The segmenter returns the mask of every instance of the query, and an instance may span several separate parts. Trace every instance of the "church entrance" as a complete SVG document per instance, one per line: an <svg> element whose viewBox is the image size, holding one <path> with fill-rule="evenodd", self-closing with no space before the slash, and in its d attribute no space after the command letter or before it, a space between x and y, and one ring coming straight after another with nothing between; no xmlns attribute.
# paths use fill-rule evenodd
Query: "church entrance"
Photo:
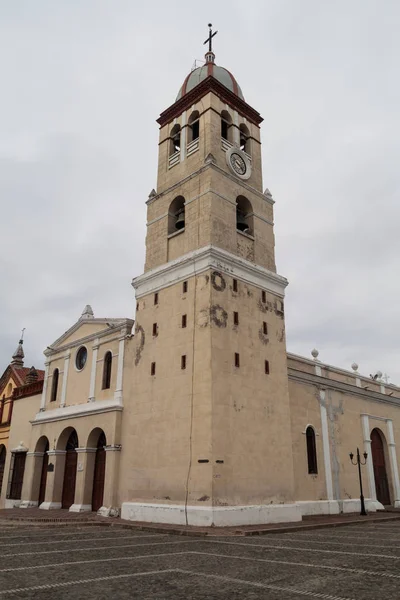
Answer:
<svg viewBox="0 0 400 600"><path fill-rule="evenodd" d="M98 511L103 505L106 459L106 451L103 449L106 445L106 438L104 432L102 432L99 437L96 453L95 461L93 485L92 502L92 511Z"/></svg>
<svg viewBox="0 0 400 600"><path fill-rule="evenodd" d="M45 495L47 479L47 471L49 460L48 454L47 453L49 449L49 442L47 441L45 446L43 459L42 464L39 493L38 506L39 506L43 503L45 499Z"/></svg>
<svg viewBox="0 0 400 600"><path fill-rule="evenodd" d="M4 473L6 457L6 450L4 445L3 445L1 446L0 447L0 495L1 493L2 485Z"/></svg>
<svg viewBox="0 0 400 600"><path fill-rule="evenodd" d="M390 498L387 474L386 470L383 438L383 434L377 429L373 429L371 433L371 447L373 464L375 481L377 500L384 505L390 505Z"/></svg>
<svg viewBox="0 0 400 600"><path fill-rule="evenodd" d="M76 450L78 447L78 439L76 431L74 429L69 437L66 447L66 455L64 475L62 498L62 509L69 509L74 502L75 494L77 459L78 456Z"/></svg>

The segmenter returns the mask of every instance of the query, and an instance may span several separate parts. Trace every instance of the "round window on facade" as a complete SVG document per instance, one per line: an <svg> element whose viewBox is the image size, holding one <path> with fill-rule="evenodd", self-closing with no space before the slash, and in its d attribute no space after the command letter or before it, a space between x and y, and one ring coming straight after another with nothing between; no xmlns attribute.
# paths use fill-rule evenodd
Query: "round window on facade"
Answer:
<svg viewBox="0 0 400 600"><path fill-rule="evenodd" d="M76 367L79 371L83 369L86 363L87 359L87 350L86 348L82 346L78 351L76 355Z"/></svg>

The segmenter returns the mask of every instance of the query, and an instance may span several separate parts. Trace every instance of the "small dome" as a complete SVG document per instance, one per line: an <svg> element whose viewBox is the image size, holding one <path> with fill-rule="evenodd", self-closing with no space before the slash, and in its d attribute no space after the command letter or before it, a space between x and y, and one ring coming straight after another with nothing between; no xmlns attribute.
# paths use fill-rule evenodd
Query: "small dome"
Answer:
<svg viewBox="0 0 400 600"><path fill-rule="evenodd" d="M239 97L244 101L244 97L241 89L233 75L226 69L208 61L204 66L194 69L186 78L177 96L176 102L193 89L209 76L212 76L228 89Z"/></svg>

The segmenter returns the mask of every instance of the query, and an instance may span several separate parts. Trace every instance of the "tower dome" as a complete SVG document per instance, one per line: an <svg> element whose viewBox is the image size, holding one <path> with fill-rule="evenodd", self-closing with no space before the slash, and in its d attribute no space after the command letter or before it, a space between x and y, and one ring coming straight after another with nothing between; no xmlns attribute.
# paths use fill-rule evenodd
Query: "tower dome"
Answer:
<svg viewBox="0 0 400 600"><path fill-rule="evenodd" d="M212 48L212 39L218 32L212 32L212 24L209 22L209 37L205 40L204 44L208 44L208 50L205 55L205 65L194 69L187 76L177 95L176 101L180 100L185 95L210 76L214 78L236 95L242 100L245 100L241 89L233 75L226 69L215 64L215 55Z"/></svg>
<svg viewBox="0 0 400 600"><path fill-rule="evenodd" d="M211 59L211 53L206 55L206 60L206 64L191 71L191 73L185 78L184 82L179 91L176 100L180 99L207 78L207 77L212 76L228 89L237 95L240 99L245 100L241 89L234 76L226 69L215 64L213 60L207 60L209 56Z"/></svg>

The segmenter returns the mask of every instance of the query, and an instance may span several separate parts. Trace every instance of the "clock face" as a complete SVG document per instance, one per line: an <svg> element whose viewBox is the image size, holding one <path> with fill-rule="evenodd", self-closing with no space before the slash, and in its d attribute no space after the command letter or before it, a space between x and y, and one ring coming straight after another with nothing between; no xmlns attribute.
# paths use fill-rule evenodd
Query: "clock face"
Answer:
<svg viewBox="0 0 400 600"><path fill-rule="evenodd" d="M246 173L247 167L246 163L240 154L233 152L230 156L230 163L233 170L238 174L243 176Z"/></svg>

